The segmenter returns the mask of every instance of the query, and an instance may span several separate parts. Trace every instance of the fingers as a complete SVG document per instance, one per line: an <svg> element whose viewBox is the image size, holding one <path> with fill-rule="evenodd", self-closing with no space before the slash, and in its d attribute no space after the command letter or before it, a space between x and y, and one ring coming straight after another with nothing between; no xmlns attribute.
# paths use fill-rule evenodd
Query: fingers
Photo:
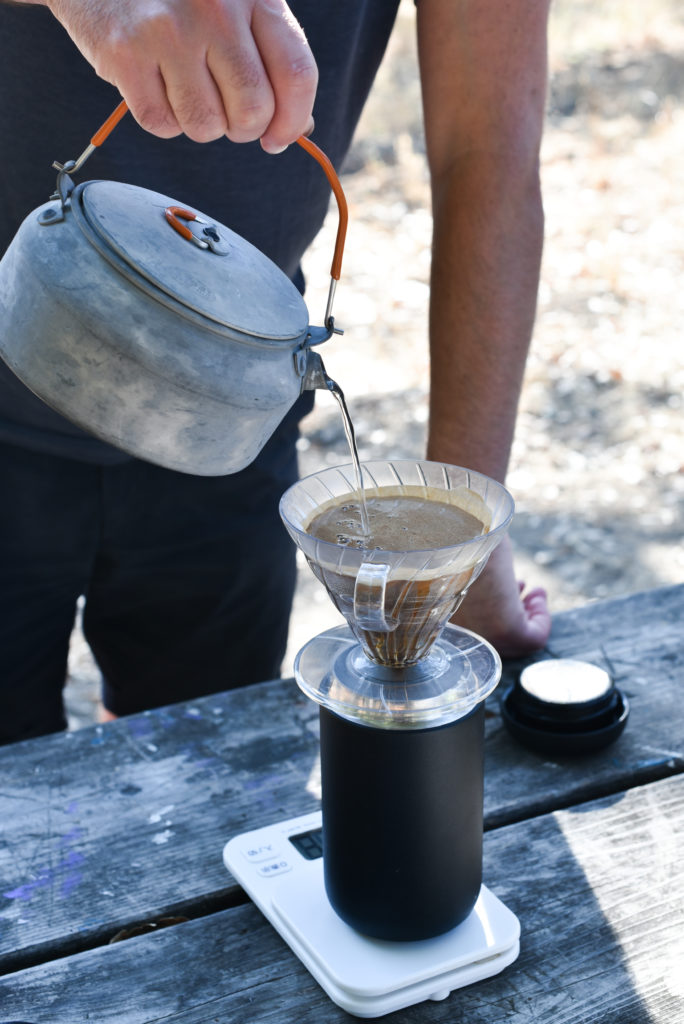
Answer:
<svg viewBox="0 0 684 1024"><path fill-rule="evenodd" d="M211 141L225 135L233 142L242 143L261 139L263 148L270 153L281 152L300 135L309 133L313 127L312 110L318 78L317 68L302 30L282 0L256 0L250 22L245 0L224 0L223 4L214 5L213 21L185 23L182 30L167 24L159 37L165 42L154 92L148 78L145 108L134 99L132 111L144 128L161 135L182 132L197 142Z"/></svg>
<svg viewBox="0 0 684 1024"><path fill-rule="evenodd" d="M232 141L240 143L257 140L266 131L275 111L276 103L274 92L254 37L250 32L240 36L234 33L228 39L222 38L213 44L207 54L207 69L211 76L223 121L223 133Z"/></svg>
<svg viewBox="0 0 684 1024"><path fill-rule="evenodd" d="M545 645L549 638L551 632L552 620L547 601L547 592L542 588L535 588L522 597L522 602L524 615L523 636L529 650L539 649Z"/></svg>
<svg viewBox="0 0 684 1024"><path fill-rule="evenodd" d="M144 128L160 135L182 132L195 141L206 142L225 136L236 142L255 141L268 128L276 107L274 93L248 17L253 0L225 0L209 5L187 0L186 6L157 15L138 30L135 41L139 47L147 37L148 73L150 56L156 54L158 65L155 83L148 74L144 80L140 74L134 90L129 77L124 86L119 86L135 117Z"/></svg>
<svg viewBox="0 0 684 1024"><path fill-rule="evenodd" d="M313 129L312 111L318 82L318 70L302 29L284 3L262 3L255 10L252 25L255 39L273 90L275 108L269 124L260 135L262 148L271 153L280 152L301 135L309 135Z"/></svg>
<svg viewBox="0 0 684 1024"><path fill-rule="evenodd" d="M107 79L118 88L128 107L131 114L143 129L162 138L171 138L183 133L183 127L167 96L167 85L160 71L157 67L145 76L140 74L117 80L113 77Z"/></svg>
<svg viewBox="0 0 684 1024"><path fill-rule="evenodd" d="M182 132L200 143L226 136L237 143L261 139L265 150L277 153L313 128L312 111L318 79L317 67L303 32L284 0L135 0L52 0L52 10L99 75L117 87L139 125L157 136L170 137Z"/></svg>
<svg viewBox="0 0 684 1024"><path fill-rule="evenodd" d="M301 135L309 135L313 129L312 111L318 80L318 70L302 30L285 4L277 0L261 0L255 7L248 33L228 33L209 50L208 65L222 100L227 122L225 133L233 142L244 142L260 139L264 149L271 153L281 152Z"/></svg>

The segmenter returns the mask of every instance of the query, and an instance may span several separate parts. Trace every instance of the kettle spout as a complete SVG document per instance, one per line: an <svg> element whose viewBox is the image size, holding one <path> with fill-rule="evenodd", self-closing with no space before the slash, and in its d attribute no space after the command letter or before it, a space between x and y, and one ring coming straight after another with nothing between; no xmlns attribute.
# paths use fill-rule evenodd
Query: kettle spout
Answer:
<svg viewBox="0 0 684 1024"><path fill-rule="evenodd" d="M319 353L309 348L306 350L307 356L305 368L302 380L302 391L320 389L334 392L337 387L336 383L329 377Z"/></svg>

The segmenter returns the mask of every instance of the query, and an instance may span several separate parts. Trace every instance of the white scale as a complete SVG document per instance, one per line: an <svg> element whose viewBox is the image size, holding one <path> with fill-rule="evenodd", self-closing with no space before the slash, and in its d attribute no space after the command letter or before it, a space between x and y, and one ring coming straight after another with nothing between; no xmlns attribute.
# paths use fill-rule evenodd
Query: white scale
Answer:
<svg viewBox="0 0 684 1024"><path fill-rule="evenodd" d="M437 938L413 942L388 942L364 937L345 924L330 907L324 888L320 811L239 835L224 845L223 858L225 865L332 1000L343 1009L358 1017L373 1018L428 1000L443 1000L454 990L495 975L513 962L519 954L520 923L515 915L483 884L474 910L462 924Z"/></svg>

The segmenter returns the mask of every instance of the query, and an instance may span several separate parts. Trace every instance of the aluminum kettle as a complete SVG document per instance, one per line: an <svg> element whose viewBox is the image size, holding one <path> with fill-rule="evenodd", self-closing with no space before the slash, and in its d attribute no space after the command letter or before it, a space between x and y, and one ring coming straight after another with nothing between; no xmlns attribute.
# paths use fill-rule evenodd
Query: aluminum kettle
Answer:
<svg viewBox="0 0 684 1024"><path fill-rule="evenodd" d="M115 181L89 181L75 186L72 176L127 112L123 101L106 121L77 160L54 165L58 171L57 188L51 200L28 215L0 262L0 355L19 379L49 406L91 434L135 456L175 470L206 476L234 473L252 462L303 390L330 386L319 355L311 349L338 332L332 314L335 285L339 279L347 221L347 203L331 163L318 147L303 136L296 141L321 164L338 202L339 220L324 326L311 326L303 297L285 274L259 250L225 226L158 193Z"/></svg>

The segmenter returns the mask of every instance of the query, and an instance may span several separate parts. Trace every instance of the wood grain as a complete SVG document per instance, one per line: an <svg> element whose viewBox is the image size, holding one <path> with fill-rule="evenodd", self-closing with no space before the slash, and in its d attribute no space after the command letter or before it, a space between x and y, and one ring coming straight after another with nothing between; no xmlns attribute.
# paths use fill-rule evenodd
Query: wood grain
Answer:
<svg viewBox="0 0 684 1024"><path fill-rule="evenodd" d="M0 749L0 973L104 944L121 928L173 913L197 918L244 901L245 896L222 866L221 849L226 840L239 832L310 811L318 806L317 708L300 694L293 681L279 681L157 710L102 726ZM503 730L496 696L490 701L486 747L485 827L489 829L677 773L684 769L684 734L680 713L684 672L684 586L595 605L556 617L550 648L552 655L582 657L611 665L633 708L626 731L615 745L592 757L553 761L525 751ZM519 663L505 666L508 680L520 667Z"/></svg>
<svg viewBox="0 0 684 1024"><path fill-rule="evenodd" d="M684 960L684 873L679 856L684 838L684 777L680 776L542 817L491 831L485 838L485 880L522 921L521 957L499 976L455 992L443 1003L426 1002L383 1018L390 1024L623 1024L679 1024L684 1017L684 990L681 967ZM331 1002L251 903L149 935L90 951L0 979L0 1004L5 1018L28 1019L38 1024L79 1024L93 1018L101 1024L198 1024L202 1022L332 1024L353 1019Z"/></svg>

